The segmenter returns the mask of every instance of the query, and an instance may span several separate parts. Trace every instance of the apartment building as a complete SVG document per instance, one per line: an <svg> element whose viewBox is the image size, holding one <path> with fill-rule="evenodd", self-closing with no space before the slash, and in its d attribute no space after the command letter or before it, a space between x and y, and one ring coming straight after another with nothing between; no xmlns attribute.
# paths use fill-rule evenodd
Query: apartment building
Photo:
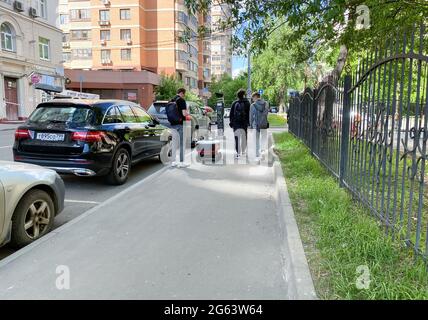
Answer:
<svg viewBox="0 0 428 320"><path fill-rule="evenodd" d="M34 109L36 105L49 97L46 91L59 92L63 91L64 73L61 61L61 43L62 31L57 27L58 17L57 12L58 0L0 0L0 121L9 120L25 120Z"/></svg>
<svg viewBox="0 0 428 320"><path fill-rule="evenodd" d="M219 22L228 18L231 14L230 7L224 4L218 5L212 5L211 12L211 23L212 27L211 48L211 66L212 76L218 78L225 74L232 76L232 48L231 44L232 32L231 30L221 30L219 26Z"/></svg>
<svg viewBox="0 0 428 320"><path fill-rule="evenodd" d="M103 98L117 98L135 101L147 108L153 100L153 92L161 74L175 75L184 82L189 89L198 94L204 87L204 82L198 82L201 68L203 77L203 65L200 60L201 44L197 32L201 18L188 13L182 0L60 0L60 21L64 33L63 40L63 52L65 63L66 75L71 81L66 88L99 94Z"/></svg>
<svg viewBox="0 0 428 320"><path fill-rule="evenodd" d="M199 96L205 101L210 98L212 93L210 93L209 88L212 79L211 70L211 15L202 15L202 13L199 17L199 23L207 28L206 30L210 30L205 35L201 36L198 43L199 53L199 72L198 77L199 79L198 84L199 92Z"/></svg>

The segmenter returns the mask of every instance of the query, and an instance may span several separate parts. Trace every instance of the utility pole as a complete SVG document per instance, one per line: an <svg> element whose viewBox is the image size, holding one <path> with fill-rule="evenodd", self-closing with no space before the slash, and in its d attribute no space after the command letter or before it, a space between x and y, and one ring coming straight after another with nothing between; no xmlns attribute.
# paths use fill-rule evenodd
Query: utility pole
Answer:
<svg viewBox="0 0 428 320"><path fill-rule="evenodd" d="M251 80L251 43L250 41L247 45L247 51L248 69L247 71L248 75L247 92L247 98L251 98L252 93Z"/></svg>

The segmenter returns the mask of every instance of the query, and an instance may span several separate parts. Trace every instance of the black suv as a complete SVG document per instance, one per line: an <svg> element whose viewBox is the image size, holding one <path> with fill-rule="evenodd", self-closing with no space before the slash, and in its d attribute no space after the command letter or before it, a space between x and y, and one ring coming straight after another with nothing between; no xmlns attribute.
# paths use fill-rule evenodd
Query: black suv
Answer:
<svg viewBox="0 0 428 320"><path fill-rule="evenodd" d="M59 173L69 173L81 176L105 175L111 184L119 185L125 183L128 177L132 164L145 159L160 155L161 151L169 151L172 134L169 129L161 125L144 110L132 102L113 100L98 100L56 99L49 102L39 104L26 123L16 130L13 151L15 161L41 165L55 170Z"/></svg>

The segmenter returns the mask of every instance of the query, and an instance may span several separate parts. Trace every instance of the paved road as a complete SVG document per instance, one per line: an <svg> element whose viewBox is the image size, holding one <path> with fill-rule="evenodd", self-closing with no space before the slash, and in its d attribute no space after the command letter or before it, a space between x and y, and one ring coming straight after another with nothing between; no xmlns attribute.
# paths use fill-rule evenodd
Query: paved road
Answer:
<svg viewBox="0 0 428 320"><path fill-rule="evenodd" d="M138 182L144 178L159 170L163 165L157 161L157 159L143 161L134 166L131 174L128 183L122 186L115 187L105 184L103 179L98 177L92 178L82 178L64 175L62 177L65 183L66 189L66 201L64 210L55 220L54 228L57 228L67 222L77 217L94 206L107 200L121 191ZM2 130L0 125L0 160L13 160L12 149L14 134L14 130ZM9 246L0 248L0 260L15 252Z"/></svg>

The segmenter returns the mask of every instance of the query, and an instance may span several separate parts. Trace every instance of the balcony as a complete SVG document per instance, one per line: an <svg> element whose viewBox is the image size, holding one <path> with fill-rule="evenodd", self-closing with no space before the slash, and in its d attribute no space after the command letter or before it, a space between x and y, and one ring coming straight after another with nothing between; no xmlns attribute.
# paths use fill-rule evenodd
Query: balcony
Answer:
<svg viewBox="0 0 428 320"><path fill-rule="evenodd" d="M187 62L190 58L190 57L189 53L186 52L181 50L177 50L176 53L176 59L177 61L185 63L187 66Z"/></svg>
<svg viewBox="0 0 428 320"><path fill-rule="evenodd" d="M110 26L110 20L100 20L99 23L99 25L103 27L107 27Z"/></svg>

